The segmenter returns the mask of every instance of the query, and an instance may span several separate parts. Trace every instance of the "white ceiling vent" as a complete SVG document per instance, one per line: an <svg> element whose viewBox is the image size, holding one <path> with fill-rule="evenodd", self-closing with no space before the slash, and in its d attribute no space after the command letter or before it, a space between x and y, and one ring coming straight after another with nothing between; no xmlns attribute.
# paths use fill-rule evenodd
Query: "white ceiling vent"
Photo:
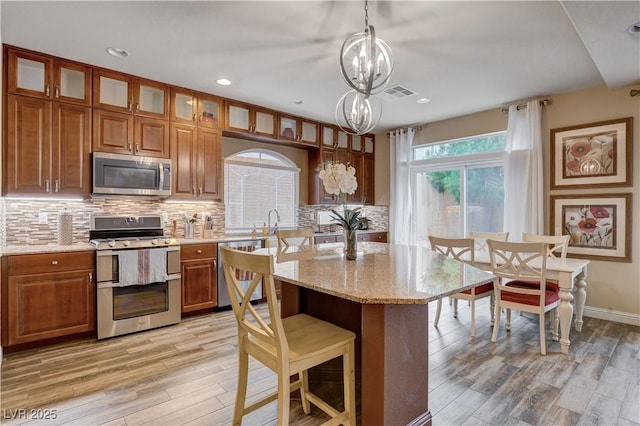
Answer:
<svg viewBox="0 0 640 426"><path fill-rule="evenodd" d="M393 102L413 95L417 93L403 86L399 85L395 85L386 89L378 95L380 98L385 100L389 102Z"/></svg>

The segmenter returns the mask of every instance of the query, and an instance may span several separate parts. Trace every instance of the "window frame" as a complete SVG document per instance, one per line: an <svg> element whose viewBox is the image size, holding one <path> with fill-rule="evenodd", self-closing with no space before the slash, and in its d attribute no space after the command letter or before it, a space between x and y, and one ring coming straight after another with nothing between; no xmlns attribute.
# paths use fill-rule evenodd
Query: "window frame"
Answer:
<svg viewBox="0 0 640 426"><path fill-rule="evenodd" d="M506 129L505 131L495 132L487 134L475 135L467 137L416 145L412 147L411 160L409 165L411 192L412 198L415 200L417 196L416 192L418 175L422 173L457 170L460 174L460 210L465 213L460 215L460 228L463 236L468 235L468 223L467 200L468 196L466 187L467 181L467 174L469 170L490 167L504 167L504 163L506 156L504 150L453 156L449 157L440 157L428 159L415 160L415 153L417 149L429 145L442 144L494 135L504 134L506 138ZM412 228L417 229L419 215L418 206L414 203L412 207ZM414 232L412 244L418 243L416 234Z"/></svg>
<svg viewBox="0 0 640 426"><path fill-rule="evenodd" d="M301 170L294 162L284 155L278 152L262 148L250 148L233 153L224 159L223 170L225 180L224 184L225 202L225 233L233 234L236 233L249 233L253 229L252 226L246 227L228 227L229 222L226 215L232 209L229 209L229 197L227 197L229 182L228 165L235 165L265 169L288 171L293 172L294 177L293 192L293 198L294 202L292 206L293 212L293 227L297 227L299 222L298 212L299 208L300 175ZM287 165L285 166L247 162L235 158L248 153L256 153L262 155L266 155L277 159ZM261 223L256 223L257 229L261 228Z"/></svg>

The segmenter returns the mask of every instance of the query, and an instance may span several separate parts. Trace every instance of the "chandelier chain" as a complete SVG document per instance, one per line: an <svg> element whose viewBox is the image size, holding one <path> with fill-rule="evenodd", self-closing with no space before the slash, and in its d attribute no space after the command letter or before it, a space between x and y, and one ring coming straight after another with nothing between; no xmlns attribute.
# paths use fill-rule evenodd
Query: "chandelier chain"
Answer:
<svg viewBox="0 0 640 426"><path fill-rule="evenodd" d="M364 6L365 14L365 28L368 28L368 2L369 1L365 0Z"/></svg>

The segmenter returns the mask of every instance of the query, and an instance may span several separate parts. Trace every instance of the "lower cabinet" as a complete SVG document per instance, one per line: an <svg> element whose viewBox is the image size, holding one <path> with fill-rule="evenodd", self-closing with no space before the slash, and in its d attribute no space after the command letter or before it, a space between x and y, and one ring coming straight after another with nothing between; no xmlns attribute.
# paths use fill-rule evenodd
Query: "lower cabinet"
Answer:
<svg viewBox="0 0 640 426"><path fill-rule="evenodd" d="M93 278L95 261L95 255L93 251L85 252L69 252L49 254L14 255L2 257L2 346L9 346L65 336L95 330L96 291Z"/></svg>
<svg viewBox="0 0 640 426"><path fill-rule="evenodd" d="M387 236L387 232L357 232L357 240L360 241L380 242L387 243L388 241ZM331 235L318 235L314 236L314 240L315 244L333 243L338 242L343 242L344 238L342 234L335 234Z"/></svg>
<svg viewBox="0 0 640 426"><path fill-rule="evenodd" d="M217 244L212 243L208 244L187 244L181 246L181 270L182 292L182 314L186 313L214 308L217 304Z"/></svg>
<svg viewBox="0 0 640 426"><path fill-rule="evenodd" d="M357 235L357 239L358 241L362 241L379 242L386 243L388 242L387 233L388 232L368 232L366 233L358 233Z"/></svg>

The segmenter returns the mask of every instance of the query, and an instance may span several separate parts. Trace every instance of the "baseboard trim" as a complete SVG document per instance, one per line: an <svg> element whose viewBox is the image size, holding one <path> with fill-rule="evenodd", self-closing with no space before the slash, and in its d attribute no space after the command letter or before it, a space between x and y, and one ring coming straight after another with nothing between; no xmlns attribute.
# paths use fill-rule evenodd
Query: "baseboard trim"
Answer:
<svg viewBox="0 0 640 426"><path fill-rule="evenodd" d="M616 311L609 309L600 308L585 306L583 314L584 317L588 317L600 319L632 325L636 326L640 326L640 315L626 312Z"/></svg>

